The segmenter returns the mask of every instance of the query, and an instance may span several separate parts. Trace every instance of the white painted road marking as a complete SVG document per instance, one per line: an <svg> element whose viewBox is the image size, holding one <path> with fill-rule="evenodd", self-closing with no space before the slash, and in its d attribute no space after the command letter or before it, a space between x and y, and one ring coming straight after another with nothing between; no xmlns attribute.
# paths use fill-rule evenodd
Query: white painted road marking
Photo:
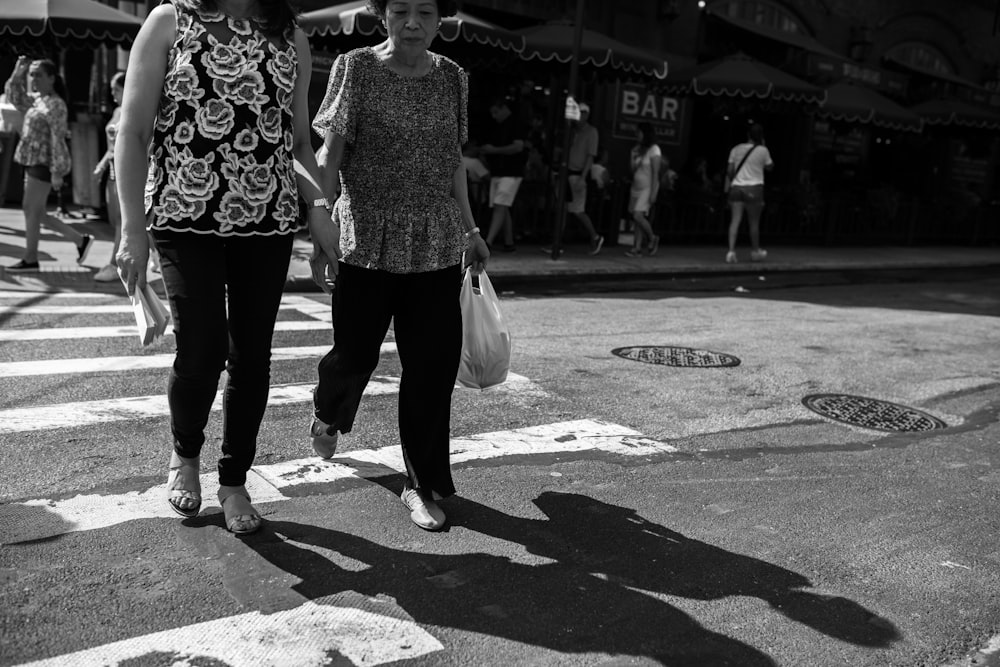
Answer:
<svg viewBox="0 0 1000 667"><path fill-rule="evenodd" d="M115 356L68 359L50 359L30 361L0 363L0 377L21 377L51 375L65 375L83 373L101 373L168 368L172 366L175 354L167 354L136 356ZM271 362L314 358L318 362L331 348L330 344L321 346L277 347L272 349ZM391 354L397 351L396 344L392 342L384 342L380 350L380 354ZM132 335L136 335L133 328Z"/></svg>
<svg viewBox="0 0 1000 667"><path fill-rule="evenodd" d="M50 537L71 532L99 529L132 520L176 516L165 503L165 483L145 490L112 495L84 494L61 500L40 499L0 505L0 543L7 544ZM620 425L594 420L576 420L506 431L479 434L465 438L452 438L452 464L516 455L523 456L588 451L597 451L629 456L641 456L677 452L677 448L667 443L645 438L639 432ZM306 484L326 484L349 478L369 480L404 470L400 447L394 445L372 450L357 450L337 455L328 461L312 457L268 465L254 466L247 480L248 490L257 504L290 500L282 490ZM201 474L203 512L220 512L214 498L218 488L217 473ZM307 437L302 433L303 450L308 447ZM47 515L44 520L39 520L39 511Z"/></svg>
<svg viewBox="0 0 1000 667"><path fill-rule="evenodd" d="M372 666L414 658L441 650L444 646L416 623L351 607L337 606L332 596L304 603L296 608L267 614L252 612L159 632L56 657L24 664L20 667L80 667L117 665L155 654L168 654L172 665L202 664L205 660L244 667L275 667L293 665L297 667L330 665L332 651L339 653L358 666Z"/></svg>
<svg viewBox="0 0 1000 667"><path fill-rule="evenodd" d="M71 315L75 314L88 315L119 314L132 313L132 307L124 295L113 297L114 304L85 304L73 303L66 305L56 305L32 303L28 305L0 305L0 314L13 315ZM280 309L289 310L297 310L313 317L318 320L329 320L331 312L329 305L303 297L292 295L286 295L281 300ZM93 293L85 296L92 298L106 297L102 294ZM54 295L45 295L47 300Z"/></svg>
<svg viewBox="0 0 1000 667"><path fill-rule="evenodd" d="M136 337L134 324L121 326L71 327L58 327L39 329L8 329L0 330L0 342L10 342L42 340L88 339L97 338ZM314 320L302 321L276 321L275 332L318 330L331 330L331 325L327 322ZM173 335L173 330L172 326L168 326L164 335Z"/></svg>
<svg viewBox="0 0 1000 667"><path fill-rule="evenodd" d="M0 434L78 427L136 419L164 417L170 414L165 394L57 404L0 410ZM311 402L314 382L276 385L270 387L268 407ZM506 383L495 388L499 392L507 392L525 396L546 396L545 392L525 377L510 373ZM399 378L390 376L373 376L363 393L367 396L387 395L399 392ZM212 410L219 411L222 407L222 392L218 392Z"/></svg>

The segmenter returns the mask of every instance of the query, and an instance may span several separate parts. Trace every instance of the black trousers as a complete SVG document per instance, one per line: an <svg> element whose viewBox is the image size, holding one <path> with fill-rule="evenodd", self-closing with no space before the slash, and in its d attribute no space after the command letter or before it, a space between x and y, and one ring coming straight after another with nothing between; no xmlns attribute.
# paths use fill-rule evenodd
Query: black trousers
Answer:
<svg viewBox="0 0 1000 667"><path fill-rule="evenodd" d="M404 460L411 485L447 497L455 492L450 469L450 425L451 399L460 360L462 341L462 318L459 299L462 273L459 265L431 272L399 274L361 268L341 263L333 301L334 347L319 363L315 403L316 417L344 433L351 430L365 388L379 362L380 347L393 320L401 371L398 422Z"/></svg>
<svg viewBox="0 0 1000 667"><path fill-rule="evenodd" d="M226 237L176 232L153 232L161 260L161 268L173 318L176 352L167 390L175 452L184 457L198 456L205 441L205 431L223 367L229 374L224 394L222 455L218 467L220 485L242 486L256 454L256 441L269 393L272 336L289 265L293 235Z"/></svg>

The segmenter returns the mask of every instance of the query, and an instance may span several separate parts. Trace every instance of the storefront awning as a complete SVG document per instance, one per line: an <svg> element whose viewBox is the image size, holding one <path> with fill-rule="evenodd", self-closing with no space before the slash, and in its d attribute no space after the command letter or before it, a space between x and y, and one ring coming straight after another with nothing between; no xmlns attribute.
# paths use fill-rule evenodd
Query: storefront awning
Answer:
<svg viewBox="0 0 1000 667"><path fill-rule="evenodd" d="M924 102L913 106L910 110L919 116L929 125L949 126L953 125L976 128L996 130L1000 129L1000 115L995 113L958 100L948 99L938 99Z"/></svg>
<svg viewBox="0 0 1000 667"><path fill-rule="evenodd" d="M817 116L837 120L862 123L894 129L918 132L922 129L921 117L871 89L842 81L827 88L827 97L825 102L816 112Z"/></svg>
<svg viewBox="0 0 1000 667"><path fill-rule="evenodd" d="M7 47L16 49L20 44L36 40L42 45L61 49L102 44L131 45L142 24L142 19L93 0L0 0L0 39Z"/></svg>
<svg viewBox="0 0 1000 667"><path fill-rule="evenodd" d="M702 64L671 74L665 81L665 88L675 94L683 95L687 94L768 99L809 104L822 104L826 98L826 91L777 69L742 54L735 54L728 57Z"/></svg>
<svg viewBox="0 0 1000 667"><path fill-rule="evenodd" d="M717 13L708 11L708 16L729 26L740 29L757 36L780 42L805 51L836 59L849 60L846 56L837 53L809 35L772 28L751 22Z"/></svg>
<svg viewBox="0 0 1000 667"><path fill-rule="evenodd" d="M921 75L949 83L974 89L981 89L983 87L972 81L947 72L932 70L916 66L903 59L886 53L883 57L884 61L899 67L908 72Z"/></svg>
<svg viewBox="0 0 1000 667"><path fill-rule="evenodd" d="M305 13L299 17L299 23L307 37L346 35L360 34L366 36L377 34L386 36L385 28L376 16L367 11L365 0L354 0L345 3ZM459 12L454 16L444 17L438 36L446 42L462 41L490 46L519 53L524 47L524 37L518 34L472 16L463 12Z"/></svg>
<svg viewBox="0 0 1000 667"><path fill-rule="evenodd" d="M580 63L600 68L609 67L618 71L662 79L668 74L668 61L656 54L621 42L600 33L584 29L580 53ZM525 46L520 55L525 60L554 61L568 63L573 59L574 29L573 24L560 22L531 27L517 31L525 38Z"/></svg>

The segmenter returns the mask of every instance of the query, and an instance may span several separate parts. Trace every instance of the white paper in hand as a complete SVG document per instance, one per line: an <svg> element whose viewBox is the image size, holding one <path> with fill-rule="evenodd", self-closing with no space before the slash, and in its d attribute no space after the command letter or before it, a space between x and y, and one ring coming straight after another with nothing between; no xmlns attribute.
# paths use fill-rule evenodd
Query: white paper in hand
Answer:
<svg viewBox="0 0 1000 667"><path fill-rule="evenodd" d="M136 289L130 297L131 302L136 322L136 329L140 340L143 346L149 345L155 339L163 335L170 320L169 313L153 289L147 284L143 290Z"/></svg>

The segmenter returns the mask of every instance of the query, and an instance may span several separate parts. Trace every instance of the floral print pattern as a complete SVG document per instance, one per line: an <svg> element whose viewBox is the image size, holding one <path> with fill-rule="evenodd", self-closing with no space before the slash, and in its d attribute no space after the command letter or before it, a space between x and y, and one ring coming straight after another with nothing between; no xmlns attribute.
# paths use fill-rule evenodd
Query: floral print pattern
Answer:
<svg viewBox="0 0 1000 667"><path fill-rule="evenodd" d="M44 96L29 94L27 88L27 70L20 76L13 74L5 85L5 93L8 101L24 114L24 120L19 141L15 150L14 159L17 163L26 166L47 165L52 175L63 177L71 171L71 157L66 141L68 130L67 120L68 114L67 106L62 98L55 94Z"/></svg>
<svg viewBox="0 0 1000 667"><path fill-rule="evenodd" d="M252 20L232 18L222 13L191 12L176 6L177 36L168 57L168 65L154 129L153 151L150 156L145 195L146 212L150 214L150 229L197 232L228 236L268 235L293 233L299 225L298 195L291 152L294 141L291 113L298 61L291 33L278 46L265 36Z"/></svg>

